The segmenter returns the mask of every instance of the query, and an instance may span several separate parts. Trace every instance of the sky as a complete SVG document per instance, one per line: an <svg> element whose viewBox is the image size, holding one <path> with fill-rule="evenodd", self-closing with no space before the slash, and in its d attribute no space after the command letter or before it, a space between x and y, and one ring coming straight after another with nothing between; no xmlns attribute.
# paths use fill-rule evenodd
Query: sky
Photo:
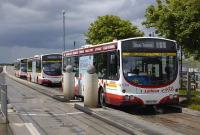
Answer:
<svg viewBox="0 0 200 135"><path fill-rule="evenodd" d="M85 38L84 33L86 33L90 24L91 23L96 20L98 16L102 16L108 14L116 15L121 17L123 19L129 20L147 35L153 30L147 29L140 23L145 19L144 14L147 7L152 4L155 4L155 0L0 0L0 63L7 63L14 62L18 58L25 58L33 56L37 54L57 53L61 53L63 49L63 20L62 11L65 10L66 12L66 49L72 49L74 40L76 44L76 48L81 46L85 44Z"/></svg>

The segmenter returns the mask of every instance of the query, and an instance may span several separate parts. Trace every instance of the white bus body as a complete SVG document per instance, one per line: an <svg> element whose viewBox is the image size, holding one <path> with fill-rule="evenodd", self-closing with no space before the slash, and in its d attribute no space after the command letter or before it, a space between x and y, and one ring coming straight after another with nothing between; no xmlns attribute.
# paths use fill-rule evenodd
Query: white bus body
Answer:
<svg viewBox="0 0 200 135"><path fill-rule="evenodd" d="M25 58L21 59L18 59L16 63L15 64L15 76L17 77L26 79L27 75L27 59Z"/></svg>
<svg viewBox="0 0 200 135"><path fill-rule="evenodd" d="M40 84L47 84L45 85L59 84L61 83L62 71L62 55L60 54L46 54L44 55L36 55L32 60L32 66L31 81Z"/></svg>
<svg viewBox="0 0 200 135"><path fill-rule="evenodd" d="M72 65L76 73L75 80L75 96L84 96L84 75L88 66L93 64L95 66L97 74L99 78L99 100L100 104L106 103L119 106L122 105L133 105L131 104L143 105L176 104L179 102L178 90L179 88L179 71L177 55L177 46L175 41L167 39L162 38L150 37L141 37L137 38L133 38L122 40L112 42L98 45L92 47L76 49L74 50L63 52L63 69L68 65Z"/></svg>
<svg viewBox="0 0 200 135"><path fill-rule="evenodd" d="M31 80L32 78L32 67L33 57L29 58L27 60L27 80L29 81L33 81Z"/></svg>

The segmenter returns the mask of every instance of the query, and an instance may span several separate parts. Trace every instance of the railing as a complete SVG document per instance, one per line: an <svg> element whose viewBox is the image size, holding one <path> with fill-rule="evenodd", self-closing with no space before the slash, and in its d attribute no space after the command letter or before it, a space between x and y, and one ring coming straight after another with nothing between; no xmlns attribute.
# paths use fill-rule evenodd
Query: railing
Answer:
<svg viewBox="0 0 200 135"><path fill-rule="evenodd" d="M188 89L188 88L192 90L195 90L199 88L200 82L199 84L200 80L200 73L190 72L184 72L182 73L181 84L181 88L184 89Z"/></svg>
<svg viewBox="0 0 200 135"><path fill-rule="evenodd" d="M7 110L7 101L8 103L7 96L7 85L5 83L5 78L4 73L1 73L3 70L1 66L0 69L0 99L1 105L0 110L3 116L3 123L8 123L8 119L7 116L8 116L7 113L8 115Z"/></svg>

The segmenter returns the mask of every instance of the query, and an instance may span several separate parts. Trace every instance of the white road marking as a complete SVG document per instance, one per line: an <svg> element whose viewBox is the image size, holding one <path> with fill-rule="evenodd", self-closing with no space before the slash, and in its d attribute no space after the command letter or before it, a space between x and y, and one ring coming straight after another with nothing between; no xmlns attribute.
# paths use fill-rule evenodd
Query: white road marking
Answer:
<svg viewBox="0 0 200 135"><path fill-rule="evenodd" d="M25 116L51 116L52 115L57 116L61 116L72 115L81 114L85 112L71 112L73 113L69 113L57 114L52 114L54 113L50 114L44 113L46 114L38 113L18 113L17 114ZM16 113L12 113L15 114L16 114ZM11 112L10 114L12 114Z"/></svg>
<svg viewBox="0 0 200 135"><path fill-rule="evenodd" d="M34 126L32 123L24 123L27 128L32 135L41 135L38 131Z"/></svg>

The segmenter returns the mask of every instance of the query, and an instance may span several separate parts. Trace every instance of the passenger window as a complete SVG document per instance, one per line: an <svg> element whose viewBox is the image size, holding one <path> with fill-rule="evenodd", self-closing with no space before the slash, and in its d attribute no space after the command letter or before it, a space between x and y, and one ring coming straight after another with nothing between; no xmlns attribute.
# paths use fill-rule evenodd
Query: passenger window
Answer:
<svg viewBox="0 0 200 135"><path fill-rule="evenodd" d="M41 64L40 60L38 61L36 61L36 72L39 73L41 72Z"/></svg>
<svg viewBox="0 0 200 135"><path fill-rule="evenodd" d="M94 54L94 59L93 57L94 61L93 59L94 63L92 64L95 66L96 70L96 72L99 78L102 79L107 79L107 53L96 53L98 54Z"/></svg>
<svg viewBox="0 0 200 135"><path fill-rule="evenodd" d="M112 52L108 52L108 79L114 80L118 80L119 78L119 59L118 52L116 51Z"/></svg>

